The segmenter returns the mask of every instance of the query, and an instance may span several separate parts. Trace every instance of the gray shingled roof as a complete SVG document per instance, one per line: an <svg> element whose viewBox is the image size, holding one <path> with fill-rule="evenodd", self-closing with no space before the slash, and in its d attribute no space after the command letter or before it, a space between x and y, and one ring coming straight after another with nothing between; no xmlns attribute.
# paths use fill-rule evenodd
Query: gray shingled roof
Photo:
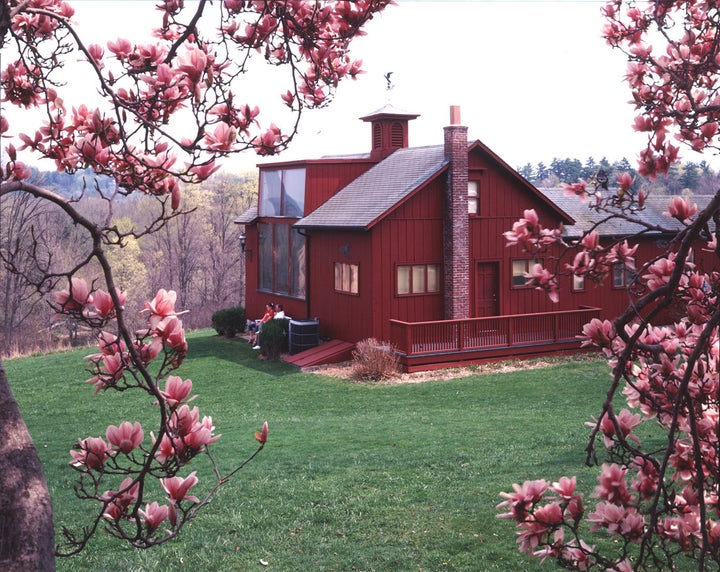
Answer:
<svg viewBox="0 0 720 572"><path fill-rule="evenodd" d="M541 188L540 191L549 199L570 215L576 222L573 226L565 226L565 235L569 237L577 237L592 227L595 223L606 215L589 208L588 204L571 195L567 195L563 189L553 188ZM638 211L637 216L643 221L648 224L672 230L681 228L680 222L663 214L667 209L671 196L649 196L642 211ZM628 236L636 233L646 228L641 225L618 218L614 218L600 225L598 230L602 236ZM697 194L690 201L697 204L698 208L704 208L711 197ZM659 234L659 231L650 231Z"/></svg>
<svg viewBox="0 0 720 572"><path fill-rule="evenodd" d="M356 179L307 216L294 224L295 228L338 228L367 229L379 218L440 171L450 162L445 157L443 145L399 149Z"/></svg>
<svg viewBox="0 0 720 572"><path fill-rule="evenodd" d="M258 217L258 206L254 206L249 208L232 222L240 224L249 224L255 221Z"/></svg>

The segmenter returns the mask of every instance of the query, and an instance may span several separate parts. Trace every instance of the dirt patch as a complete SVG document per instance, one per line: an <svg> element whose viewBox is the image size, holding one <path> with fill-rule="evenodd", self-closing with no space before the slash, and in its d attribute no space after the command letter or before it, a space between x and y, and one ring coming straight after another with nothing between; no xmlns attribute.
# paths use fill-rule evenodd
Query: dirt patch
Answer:
<svg viewBox="0 0 720 572"><path fill-rule="evenodd" d="M377 383L389 384L421 383L427 381L447 380L465 377L472 375L477 375L497 373L507 373L520 370L535 369L543 368L570 362L598 361L603 358L593 354L579 354L572 356L554 356L524 360L511 360L480 364L474 364L469 366L410 373L401 373L392 378ZM336 378L355 381L352 374L352 361L335 364L331 364L308 367L302 369L303 372L323 375Z"/></svg>

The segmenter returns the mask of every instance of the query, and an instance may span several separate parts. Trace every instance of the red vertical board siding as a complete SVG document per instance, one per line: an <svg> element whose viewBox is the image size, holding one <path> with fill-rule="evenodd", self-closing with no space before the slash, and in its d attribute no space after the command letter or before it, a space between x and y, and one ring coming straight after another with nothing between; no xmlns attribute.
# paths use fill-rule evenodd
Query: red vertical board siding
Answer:
<svg viewBox="0 0 720 572"><path fill-rule="evenodd" d="M377 162L366 161L347 161L309 162L305 165L306 169L306 183L305 214L312 212L332 196L370 168Z"/></svg>
<svg viewBox="0 0 720 572"><path fill-rule="evenodd" d="M375 272L381 274L376 280L381 290L376 297L376 307L378 316L375 322L375 336L384 339L389 339L389 322L390 318L405 321L422 321L442 319L443 313L442 293L400 296L396 295L396 277L397 266L401 264L442 264L442 207L444 178L440 177L427 186L419 190L373 228L374 237L373 247L380 263L375 266Z"/></svg>
<svg viewBox="0 0 720 572"><path fill-rule="evenodd" d="M372 310L372 286L370 246L370 235L366 232L311 231L310 236L310 247L312 251L309 272L312 282L310 289L310 311L313 317L320 318L320 335L353 342L371 336ZM335 291L334 284L334 262L345 262L359 265L359 293L355 295ZM346 256L340 251L349 244Z"/></svg>

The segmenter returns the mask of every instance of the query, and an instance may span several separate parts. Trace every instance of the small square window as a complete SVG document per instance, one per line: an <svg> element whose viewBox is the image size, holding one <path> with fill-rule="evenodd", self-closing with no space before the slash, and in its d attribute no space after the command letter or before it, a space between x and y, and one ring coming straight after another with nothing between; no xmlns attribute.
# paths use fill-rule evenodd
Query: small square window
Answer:
<svg viewBox="0 0 720 572"><path fill-rule="evenodd" d="M336 262L334 266L334 280L335 290L339 292L351 294L358 294L359 290L359 268L357 264L341 263Z"/></svg>
<svg viewBox="0 0 720 572"><path fill-rule="evenodd" d="M580 276L573 274L573 290L577 291L581 291L585 289L585 278L584 276Z"/></svg>

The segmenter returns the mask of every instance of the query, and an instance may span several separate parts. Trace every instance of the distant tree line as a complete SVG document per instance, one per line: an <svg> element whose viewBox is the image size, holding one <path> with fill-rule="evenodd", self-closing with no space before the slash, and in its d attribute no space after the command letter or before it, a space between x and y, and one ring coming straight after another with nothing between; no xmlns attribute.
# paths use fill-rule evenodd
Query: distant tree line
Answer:
<svg viewBox="0 0 720 572"><path fill-rule="evenodd" d="M535 165L529 163L516 169L524 178L538 187L556 187L564 183L571 184L582 178L586 180L603 170L612 184L622 172L628 172L636 177L636 171L626 157L612 163L605 157L597 161L591 156L583 162L578 159L568 158L563 159L555 158L547 165L541 161ZM673 164L667 175L655 181L639 177L638 181L643 188L651 188L653 192L659 194L676 195L688 192L699 194L714 194L720 186L720 175L704 160L699 162L685 162Z"/></svg>
<svg viewBox="0 0 720 572"><path fill-rule="evenodd" d="M113 247L108 255L113 265L115 278L120 287L128 292L128 299L150 299L159 288L172 289L178 293L177 308L191 310L182 317L187 328L209 327L211 314L218 309L243 303L244 284L239 227L232 221L257 201L257 173L251 172L238 175L217 174L201 185L183 188L181 210L187 212L171 219L154 234L124 239L122 245ZM38 264L51 273L65 273L79 257L90 251L91 246L56 207L25 194L8 194L0 199L0 303L0 355L9 355L53 347L59 344L86 340L91 333L74 330L71 323L56 320L51 327L46 326L53 314L47 302L50 283L41 292L31 286L30 273L38 273ZM92 220L111 220L122 234L140 227L150 219L155 203L144 196L122 196L114 193L109 179L98 178L91 171L74 175L35 171L32 176L50 190L66 197L83 197L83 201L77 204L84 216ZM139 318L140 307L131 309L127 316ZM80 275L90 283L101 274L96 274Z"/></svg>

